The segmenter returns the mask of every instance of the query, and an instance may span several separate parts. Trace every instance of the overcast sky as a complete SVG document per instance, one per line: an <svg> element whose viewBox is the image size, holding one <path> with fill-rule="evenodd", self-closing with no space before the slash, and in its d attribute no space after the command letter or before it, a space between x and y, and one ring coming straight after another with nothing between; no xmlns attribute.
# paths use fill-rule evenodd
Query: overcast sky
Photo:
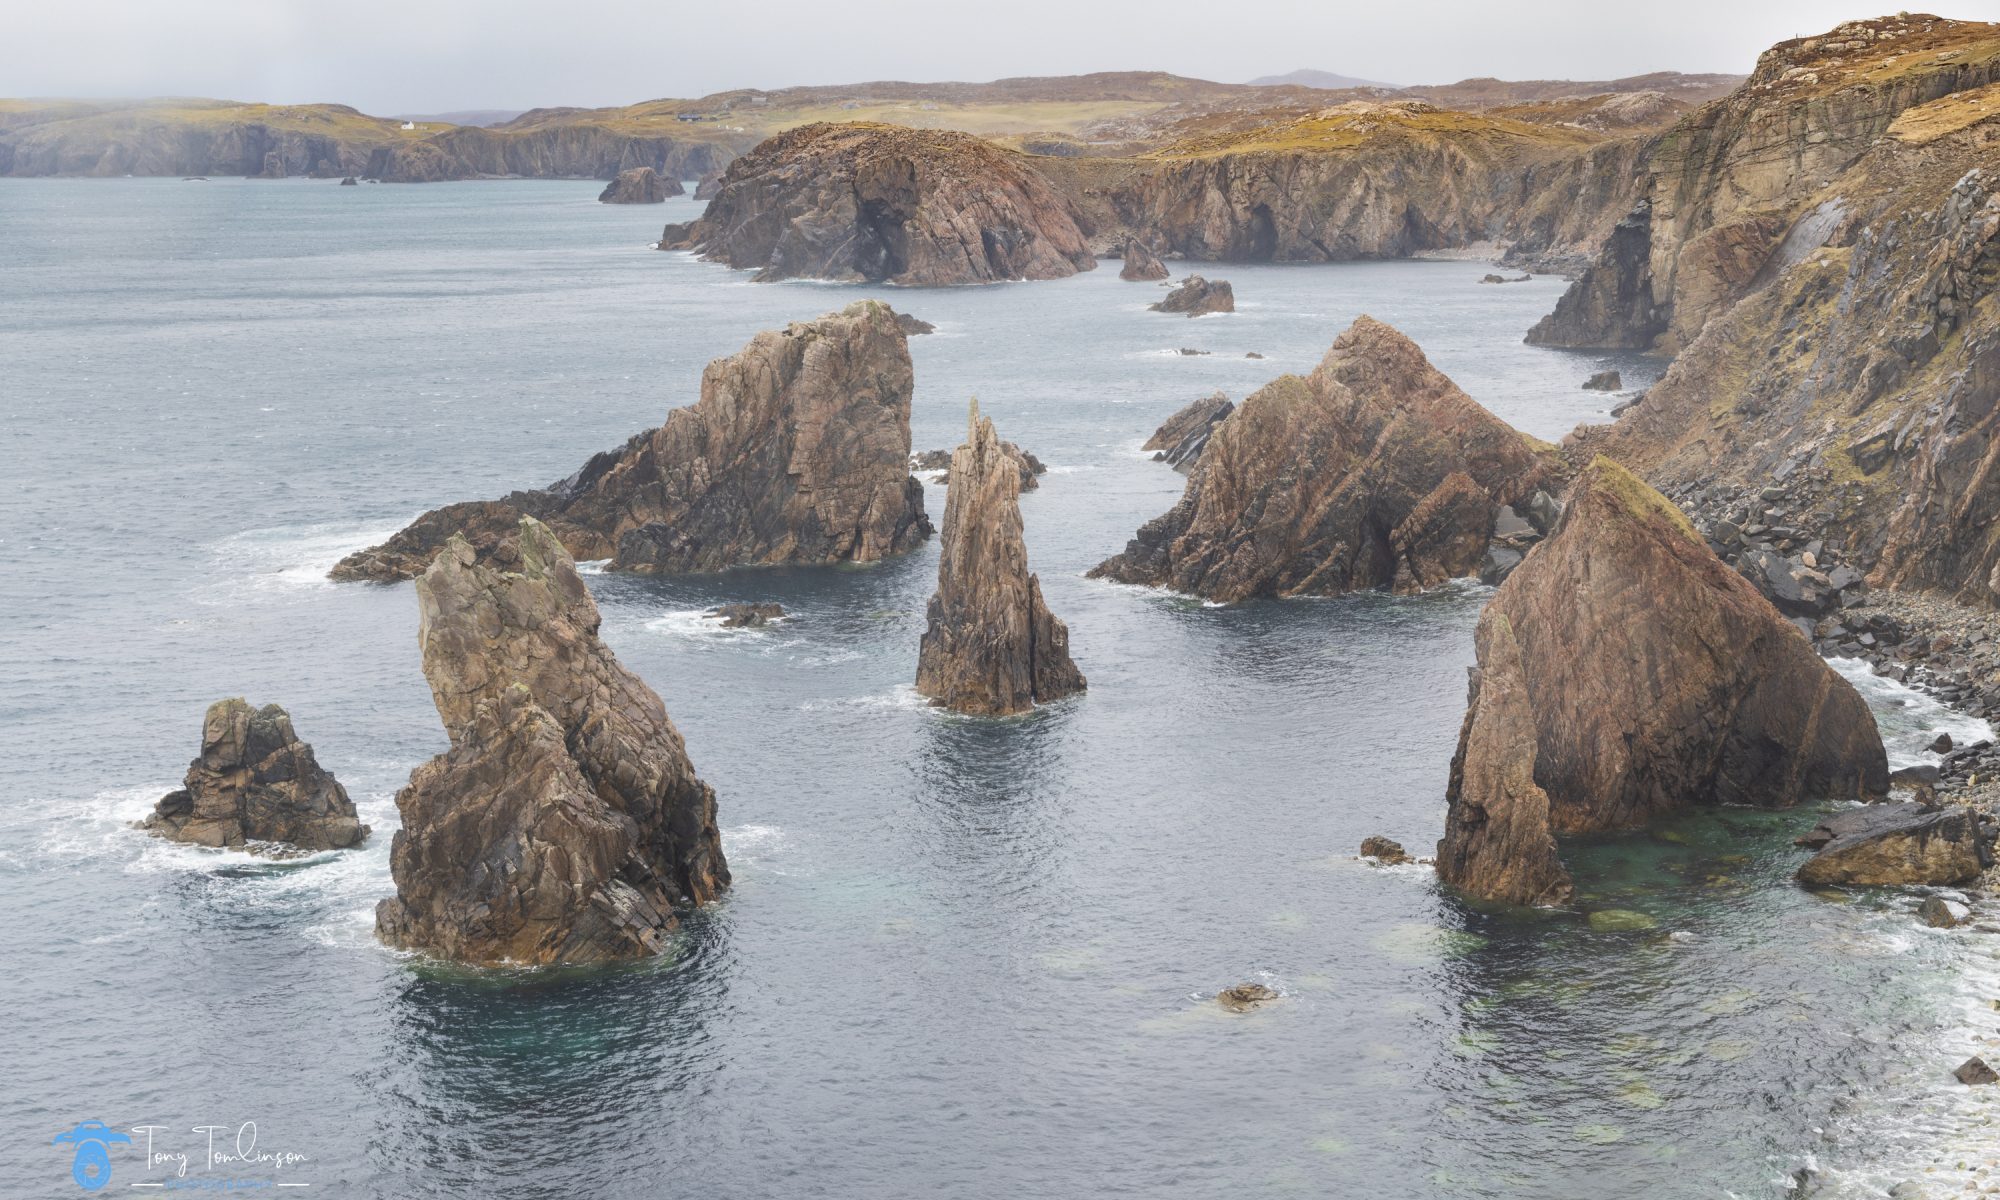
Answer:
<svg viewBox="0 0 2000 1200"><path fill-rule="evenodd" d="M1308 67L1402 84L1447 82L1466 77L1602 79L1650 71L1745 72L1768 44L1875 12L1821 0L1675 0L1669 3L1625 3L1618 0L1142 0L1003 0L974 4L951 0L239 0L8 0L0 31L0 93L17 96L197 95L288 103L339 101L380 114L553 105L612 105L731 89L884 79L935 81L1148 68L1231 82ZM1945 11L1945 16L1975 17L1991 0Z"/></svg>

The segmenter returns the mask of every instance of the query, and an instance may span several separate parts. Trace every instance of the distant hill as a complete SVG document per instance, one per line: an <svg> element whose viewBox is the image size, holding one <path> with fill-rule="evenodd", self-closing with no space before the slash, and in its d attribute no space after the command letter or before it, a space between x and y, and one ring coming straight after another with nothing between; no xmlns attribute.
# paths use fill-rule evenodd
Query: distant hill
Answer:
<svg viewBox="0 0 2000 1200"><path fill-rule="evenodd" d="M391 119L423 124L438 124L479 127L491 127L504 124L522 115L525 110L494 110L465 110L426 114L393 114Z"/></svg>
<svg viewBox="0 0 2000 1200"><path fill-rule="evenodd" d="M1259 87L1294 86L1328 90L1359 88L1396 88L1400 86L1314 69L1298 69L1285 74L1264 76L1250 80L1248 86Z"/></svg>

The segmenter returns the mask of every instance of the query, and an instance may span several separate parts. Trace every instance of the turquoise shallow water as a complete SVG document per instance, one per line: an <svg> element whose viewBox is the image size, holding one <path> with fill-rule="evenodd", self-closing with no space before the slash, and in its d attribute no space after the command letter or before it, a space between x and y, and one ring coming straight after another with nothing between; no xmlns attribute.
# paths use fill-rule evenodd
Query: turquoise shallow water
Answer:
<svg viewBox="0 0 2000 1200"><path fill-rule="evenodd" d="M1221 609L1081 578L1177 496L1181 479L1136 449L1165 414L1216 387L1238 398L1282 371L1308 369L1357 313L1391 321L1500 416L1551 440L1614 402L1577 386L1605 365L1643 386L1656 365L1521 345L1562 281L1482 287L1480 262L1224 267L1242 311L1193 321L1145 312L1154 292L1104 270L1063 281L936 293L770 284L645 246L695 206L601 207L587 182L377 186L137 180L0 182L0 340L7 348L0 557L0 1006L9 1016L0 1124L10 1141L0 1194L66 1190L67 1156L47 1139L82 1120L153 1126L184 1151L196 1125L258 1123L259 1146L309 1154L292 1177L334 1196L1218 1196L1544 1197L1777 1195L1793 1169L1824 1167L1831 1194L1860 1196L1988 1129L1936 1076L1951 1065L1991 951L1914 926L1911 896L1818 897L1791 886L1792 838L1815 814L1730 811L1574 851L1585 905L1645 913L1651 928L1593 933L1581 911L1508 917L1456 903L1419 868L1373 870L1350 857L1364 835L1434 842L1482 588ZM908 691L936 549L864 570L764 570L689 580L591 576L613 648L661 692L719 800L736 889L689 922L673 956L618 970L472 976L392 956L371 939L399 782L445 743L417 663L411 589L327 584L325 568L431 505L550 482L694 397L701 366L762 329L810 316L876 294L940 326L914 342L917 449L955 443L969 396L1053 470L1023 502L1031 559L1091 681L1088 695L1017 722L969 722L928 711ZM378 830L363 851L278 866L153 842L123 827L180 777L209 700L281 701ZM1901 755L1950 716L1868 678ZM780 600L795 617L770 631L715 631L696 614L732 599ZM1285 993L1270 1010L1234 1017L1204 998L1249 979ZM115 1147L116 1184L150 1179L137 1150Z"/></svg>

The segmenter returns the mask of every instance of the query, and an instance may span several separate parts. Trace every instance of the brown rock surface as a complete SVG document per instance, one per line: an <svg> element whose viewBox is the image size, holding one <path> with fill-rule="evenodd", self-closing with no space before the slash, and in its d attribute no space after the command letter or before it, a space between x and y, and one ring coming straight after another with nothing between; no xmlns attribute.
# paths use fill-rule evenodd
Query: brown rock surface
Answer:
<svg viewBox="0 0 2000 1200"><path fill-rule="evenodd" d="M1155 451L1154 461L1164 461L1183 474L1193 469L1216 426L1234 411L1236 405L1223 393L1218 391L1209 396L1192 402L1170 416L1145 443L1142 450Z"/></svg>
<svg viewBox="0 0 2000 1200"><path fill-rule="evenodd" d="M611 569L645 572L710 572L745 564L866 562L911 551L931 533L922 505L922 487L908 472L912 371L905 337L888 305L862 300L833 315L757 335L741 353L708 364L697 404L671 412L665 424L593 458L576 474L546 489L514 493L500 501L453 505L427 514L384 544L350 555L334 567L333 579L393 580L419 573L446 539L463 529L475 540L507 533L522 512L542 519L578 559L611 558Z"/></svg>
<svg viewBox="0 0 2000 1200"><path fill-rule="evenodd" d="M390 855L398 895L378 905L377 933L392 945L469 963L582 963L652 954L675 925L674 906L714 900L731 882L716 826L714 793L696 777L681 739L655 692L622 665L597 637L600 616L569 555L545 525L524 517L513 533L478 547L455 535L417 581L423 666L452 748L416 769L396 800L403 822Z"/></svg>
<svg viewBox="0 0 2000 1200"><path fill-rule="evenodd" d="M663 179L652 167L640 167L619 172L603 190L598 198L601 203L624 204L639 204L662 203L670 196L685 194L684 185L678 180Z"/></svg>
<svg viewBox="0 0 2000 1200"><path fill-rule="evenodd" d="M1678 509L1623 468L1601 457L1577 476L1553 534L1511 574L1487 606L1476 636L1480 659L1448 793L1447 829L1438 854L1442 878L1474 896L1518 902L1564 894L1567 880L1546 836L1631 829L1690 806L1723 803L1787 806L1807 799L1876 798L1887 793L1887 765L1874 718L1858 694L1753 587L1714 556Z"/></svg>
<svg viewBox="0 0 2000 1200"><path fill-rule="evenodd" d="M1086 681L1069 656L1067 627L1046 608L1037 577L1028 570L1018 503L1019 471L1003 451L992 421L979 416L976 400L970 408L968 440L955 451L942 534L938 587L927 607L928 627L921 641L916 689L942 706L978 715L1009 715L1084 690Z"/></svg>
<svg viewBox="0 0 2000 1200"><path fill-rule="evenodd" d="M1120 278L1127 281L1160 281L1168 278L1169 272L1157 255L1140 239L1135 237L1126 240L1122 251L1123 255Z"/></svg>
<svg viewBox="0 0 2000 1200"><path fill-rule="evenodd" d="M1363 316L1339 337L1311 377L1284 376L1261 389L1216 425L1176 507L1143 527L1124 551L1090 573L1128 583L1166 587L1226 603L1263 596L1332 595L1391 584L1410 591L1478 570L1501 503L1526 502L1551 469L1525 438L1479 406L1430 365L1416 345L1387 325Z"/></svg>
<svg viewBox="0 0 2000 1200"><path fill-rule="evenodd" d="M1225 280L1210 281L1199 275L1189 275L1161 301L1149 306L1152 311L1186 314L1190 318L1211 313L1235 312L1235 306L1232 286Z"/></svg>
<svg viewBox="0 0 2000 1200"><path fill-rule="evenodd" d="M1964 805L1939 808L1912 803L1871 806L1836 816L1822 826L1831 835L1796 873L1801 882L1819 885L1952 885L1977 880L1987 864L1975 812Z"/></svg>
<svg viewBox="0 0 2000 1200"><path fill-rule="evenodd" d="M201 754L189 765L182 788L166 795L139 827L167 839L203 846L241 848L252 843L279 843L305 852L359 846L371 830L357 819L355 806L334 776L318 765L311 746L298 739L286 710L275 704L256 709L239 697L211 704L204 717Z"/></svg>
<svg viewBox="0 0 2000 1200"><path fill-rule="evenodd" d="M731 163L705 215L691 224L666 227L661 249L690 249L739 269L756 269L758 281L798 278L936 286L1064 277L1095 266L1073 206L1023 157L966 134L865 123L818 123L780 133Z"/></svg>

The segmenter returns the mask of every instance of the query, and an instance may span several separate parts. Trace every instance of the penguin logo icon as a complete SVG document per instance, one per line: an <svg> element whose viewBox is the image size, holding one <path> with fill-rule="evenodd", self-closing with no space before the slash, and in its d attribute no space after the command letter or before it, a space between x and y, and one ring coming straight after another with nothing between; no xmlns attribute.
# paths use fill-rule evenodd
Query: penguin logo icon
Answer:
<svg viewBox="0 0 2000 1200"><path fill-rule="evenodd" d="M112 1142L130 1144L132 1140L128 1135L110 1129L99 1121L87 1121L78 1124L74 1129L57 1135L52 1141L53 1145L72 1144L76 1147L71 1173L78 1186L89 1191L100 1190L109 1184L112 1166L107 1147Z"/></svg>

